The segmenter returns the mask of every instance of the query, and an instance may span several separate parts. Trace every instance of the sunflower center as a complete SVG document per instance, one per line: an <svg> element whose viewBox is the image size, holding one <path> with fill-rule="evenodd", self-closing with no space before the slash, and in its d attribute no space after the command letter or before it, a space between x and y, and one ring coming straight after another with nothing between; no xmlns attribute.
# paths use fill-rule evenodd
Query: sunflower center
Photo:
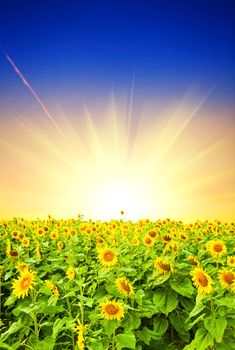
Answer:
<svg viewBox="0 0 235 350"><path fill-rule="evenodd" d="M114 314L118 313L119 309L114 305L112 304L108 304L105 308L105 310L108 314L112 315L116 315Z"/></svg>
<svg viewBox="0 0 235 350"><path fill-rule="evenodd" d="M130 286L128 285L129 284L124 281L122 281L121 284L122 287L125 291L130 292Z"/></svg>
<svg viewBox="0 0 235 350"><path fill-rule="evenodd" d="M159 262L159 267L164 270L166 271L170 271L170 264L165 262Z"/></svg>
<svg viewBox="0 0 235 350"><path fill-rule="evenodd" d="M235 260L233 259L231 259L228 261L232 264L234 264Z"/></svg>
<svg viewBox="0 0 235 350"><path fill-rule="evenodd" d="M215 244L214 247L214 251L219 252L221 252L223 248L221 244Z"/></svg>
<svg viewBox="0 0 235 350"><path fill-rule="evenodd" d="M226 272L228 273L224 273L223 276L225 282L229 284L232 284L234 281L234 274L231 272Z"/></svg>
<svg viewBox="0 0 235 350"><path fill-rule="evenodd" d="M164 235L163 238L164 241L171 241L171 237L168 235Z"/></svg>
<svg viewBox="0 0 235 350"><path fill-rule="evenodd" d="M109 251L107 252L106 252L104 256L104 260L109 262L113 260L114 256L113 252Z"/></svg>
<svg viewBox="0 0 235 350"><path fill-rule="evenodd" d="M208 285L208 281L205 275L201 274L200 275L198 278L198 281L202 287L206 287Z"/></svg>
<svg viewBox="0 0 235 350"><path fill-rule="evenodd" d="M149 238L148 239L147 237L145 242L148 244L149 244L153 241Z"/></svg>
<svg viewBox="0 0 235 350"><path fill-rule="evenodd" d="M25 276L22 280L21 285L23 290L24 289L28 289L29 285L30 287L30 282L28 278L26 277Z"/></svg>

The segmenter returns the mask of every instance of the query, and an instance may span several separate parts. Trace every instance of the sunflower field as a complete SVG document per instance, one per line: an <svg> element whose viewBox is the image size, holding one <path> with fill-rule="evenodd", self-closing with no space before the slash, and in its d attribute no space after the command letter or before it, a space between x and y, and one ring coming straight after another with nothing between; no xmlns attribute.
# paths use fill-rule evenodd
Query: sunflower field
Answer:
<svg viewBox="0 0 235 350"><path fill-rule="evenodd" d="M208 349L235 350L235 224L231 223L200 221L189 224L168 219L152 222L148 219L135 222L127 221L123 219L106 222L94 221L85 221L81 216L76 219L57 220L49 216L47 220L28 221L20 218L0 222L0 275L1 279L0 290L1 304L0 327L0 349L19 350L27 349L44 350L60 349L119 350L123 349L200 350Z"/></svg>

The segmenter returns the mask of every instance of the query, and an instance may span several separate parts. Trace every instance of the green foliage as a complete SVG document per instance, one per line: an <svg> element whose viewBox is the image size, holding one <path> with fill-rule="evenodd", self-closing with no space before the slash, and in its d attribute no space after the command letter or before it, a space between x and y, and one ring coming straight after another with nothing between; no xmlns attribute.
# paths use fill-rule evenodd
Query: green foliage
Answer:
<svg viewBox="0 0 235 350"><path fill-rule="evenodd" d="M202 350L211 349L220 350L235 349L235 282L227 287L221 284L217 274L226 269L235 274L234 266L228 266L227 258L233 255L234 225L200 222L190 225L168 220L152 222L148 220L141 220L137 223L114 220L106 223L71 219L67 220L56 220L51 218L47 220L27 221L19 218L0 225L0 255L2 264L0 268L1 284L0 349L17 350L29 349L40 350L66 350L70 349L79 350L79 346L89 350L120 350L125 349L148 350ZM35 279L27 294L20 297L13 294L13 283L21 278L20 263L28 264L26 270L34 273ZM196 265L208 274L213 282L211 292L200 293L193 283L192 272ZM210 241L214 239L215 231L218 239L222 240L227 248L227 254L218 258L210 254L207 248ZM113 265L102 260L99 252L108 247L115 253L116 261ZM21 238L11 235L15 231L31 240L29 246L24 246ZM151 237L155 235L152 243L148 246L143 239L147 236ZM101 309L106 302L113 303L109 311ZM125 278L128 284L117 285L117 278ZM121 305L121 314L116 314L115 303ZM68 271L69 266L74 272L74 278L69 278ZM17 252L17 257L11 256L10 252ZM160 259L160 268L154 263ZM52 237L52 232L56 232L56 238ZM44 234L37 234L40 229Z"/></svg>

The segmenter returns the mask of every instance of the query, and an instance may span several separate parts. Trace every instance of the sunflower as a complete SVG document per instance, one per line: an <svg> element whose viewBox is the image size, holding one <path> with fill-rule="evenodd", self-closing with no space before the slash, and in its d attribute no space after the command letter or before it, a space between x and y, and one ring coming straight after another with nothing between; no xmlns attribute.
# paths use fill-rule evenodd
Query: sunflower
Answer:
<svg viewBox="0 0 235 350"><path fill-rule="evenodd" d="M227 264L232 267L234 267L235 265L235 257L233 256L229 256L227 259Z"/></svg>
<svg viewBox="0 0 235 350"><path fill-rule="evenodd" d="M84 350L85 348L85 336L84 338L85 334L86 330L87 330L88 324L85 325L84 326L78 318L78 323L76 327L75 328L75 333L76 331L78 336L77 341L77 343L79 350Z"/></svg>
<svg viewBox="0 0 235 350"><path fill-rule="evenodd" d="M187 257L187 260L194 266L199 267L200 264L196 257L192 255L191 255Z"/></svg>
<svg viewBox="0 0 235 350"><path fill-rule="evenodd" d="M125 309L124 308L124 304L115 300L109 300L107 301L103 302L100 304L101 310L102 317L108 320L121 320L124 316Z"/></svg>
<svg viewBox="0 0 235 350"><path fill-rule="evenodd" d="M134 291L131 283L124 277L121 277L116 279L115 284L119 293L124 296L130 296L134 295Z"/></svg>
<svg viewBox="0 0 235 350"><path fill-rule="evenodd" d="M30 240L26 237L25 236L22 240L22 245L25 247L29 247L30 245Z"/></svg>
<svg viewBox="0 0 235 350"><path fill-rule="evenodd" d="M75 272L73 267L71 266L70 265L66 271L67 278L70 280L73 280L75 276Z"/></svg>
<svg viewBox="0 0 235 350"><path fill-rule="evenodd" d="M212 256L219 257L223 256L222 255L226 254L227 250L226 246L223 241L219 240L213 241L215 240L208 242L208 250Z"/></svg>
<svg viewBox="0 0 235 350"><path fill-rule="evenodd" d="M59 234L58 235L58 231L53 231L50 236L52 238L50 239L56 240L57 239Z"/></svg>
<svg viewBox="0 0 235 350"><path fill-rule="evenodd" d="M38 240L34 241L36 242L36 255L39 260L41 257L41 255L40 244Z"/></svg>
<svg viewBox="0 0 235 350"><path fill-rule="evenodd" d="M155 241L154 240L152 237L147 234L147 235L144 236L142 240L145 246L146 245L147 247L151 247L153 246Z"/></svg>
<svg viewBox="0 0 235 350"><path fill-rule="evenodd" d="M225 269L221 271L220 271L218 275L219 280L222 286L226 288L230 288L234 282L235 280L235 274L234 272L230 270Z"/></svg>
<svg viewBox="0 0 235 350"><path fill-rule="evenodd" d="M156 259L154 263L154 267L161 273L172 273L173 271L173 266L167 259L163 259L160 257L156 258Z"/></svg>
<svg viewBox="0 0 235 350"><path fill-rule="evenodd" d="M14 232L11 232L12 237L14 238L18 238L18 232L16 231L12 231Z"/></svg>
<svg viewBox="0 0 235 350"><path fill-rule="evenodd" d="M62 241L59 241L57 244L58 249L61 250L62 249L64 245Z"/></svg>
<svg viewBox="0 0 235 350"><path fill-rule="evenodd" d="M39 228L37 231L37 235L39 236L43 236L45 233L44 229L43 228Z"/></svg>
<svg viewBox="0 0 235 350"><path fill-rule="evenodd" d="M6 256L9 257L12 255L10 254L11 252L11 243L9 239L8 238L6 245Z"/></svg>
<svg viewBox="0 0 235 350"><path fill-rule="evenodd" d="M21 275L18 279L14 281L12 286L13 292L14 295L19 298L21 297L23 298L26 296L28 296L29 290L32 289L32 286L35 282L35 273L29 270L26 270L22 272Z"/></svg>
<svg viewBox="0 0 235 350"><path fill-rule="evenodd" d="M150 232L149 230L147 234L152 238L157 238L159 236L157 232L153 230L150 230Z"/></svg>
<svg viewBox="0 0 235 350"><path fill-rule="evenodd" d="M45 280L45 283L47 286L53 293L55 297L59 297L59 292L57 286L53 284L54 283L49 280Z"/></svg>
<svg viewBox="0 0 235 350"><path fill-rule="evenodd" d="M196 267L192 272L192 279L194 283L195 287L199 288L198 289L199 294L207 294L211 293L213 289L212 287L213 281L211 278L203 269Z"/></svg>
<svg viewBox="0 0 235 350"><path fill-rule="evenodd" d="M132 239L132 243L134 246L138 246L139 245L139 241L138 237L134 236Z"/></svg>
<svg viewBox="0 0 235 350"><path fill-rule="evenodd" d="M105 247L107 248L101 249L100 248L99 255L99 259L102 264L103 265L109 267L115 265L117 262L117 257L115 253L112 249Z"/></svg>
<svg viewBox="0 0 235 350"><path fill-rule="evenodd" d="M18 263L20 264L16 265L17 270L21 272L19 273L22 273L27 270L29 270L29 267L27 263Z"/></svg>
<svg viewBox="0 0 235 350"><path fill-rule="evenodd" d="M169 235L166 234L162 236L162 239L163 243L167 243L171 241L172 239L173 238Z"/></svg>

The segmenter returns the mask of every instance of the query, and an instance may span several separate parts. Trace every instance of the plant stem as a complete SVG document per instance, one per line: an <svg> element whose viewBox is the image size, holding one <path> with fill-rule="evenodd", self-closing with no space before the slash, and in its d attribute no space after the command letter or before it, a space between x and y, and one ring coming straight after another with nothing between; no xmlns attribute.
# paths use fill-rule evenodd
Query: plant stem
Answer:
<svg viewBox="0 0 235 350"><path fill-rule="evenodd" d="M66 301L68 308L69 315L72 319L73 318L72 315L71 307L68 297L66 297ZM75 342L74 333L72 329L71 333L72 333L71 339L72 337L72 349L75 349Z"/></svg>
<svg viewBox="0 0 235 350"><path fill-rule="evenodd" d="M83 291L84 293L82 286L81 284L80 289L80 305L81 321L82 326L84 323L84 313L83 298Z"/></svg>
<svg viewBox="0 0 235 350"><path fill-rule="evenodd" d="M32 316L34 324L34 329L36 338L38 339L39 337L39 329L37 321L37 316L35 312L35 310L32 311ZM36 304L36 297L34 289L32 292L32 299L33 309L35 308Z"/></svg>

